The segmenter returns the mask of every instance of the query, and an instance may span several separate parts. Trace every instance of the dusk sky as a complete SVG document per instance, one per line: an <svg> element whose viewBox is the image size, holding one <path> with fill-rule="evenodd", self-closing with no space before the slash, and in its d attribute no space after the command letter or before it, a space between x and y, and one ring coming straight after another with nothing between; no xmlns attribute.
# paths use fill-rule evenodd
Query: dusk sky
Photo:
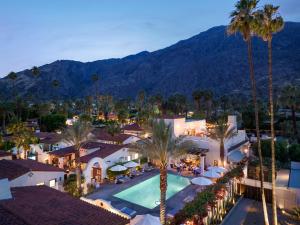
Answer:
<svg viewBox="0 0 300 225"><path fill-rule="evenodd" d="M130 54L134 54L144 50L152 51L163 48L204 31L213 26L228 24L229 13L233 10L236 0L111 0L0 0L0 76L4 76L11 71L19 71L35 65L39 66L60 59L71 59L85 62L114 57L122 57ZM281 6L280 11L286 21L300 21L300 0L261 0L260 5L270 3Z"/></svg>

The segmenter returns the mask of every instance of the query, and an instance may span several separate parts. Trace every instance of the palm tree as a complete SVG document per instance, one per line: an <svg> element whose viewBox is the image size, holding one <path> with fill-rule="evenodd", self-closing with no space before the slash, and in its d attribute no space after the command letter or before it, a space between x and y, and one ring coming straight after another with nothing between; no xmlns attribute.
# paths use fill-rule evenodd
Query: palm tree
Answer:
<svg viewBox="0 0 300 225"><path fill-rule="evenodd" d="M18 77L16 73L12 71L13 72L10 72L7 76L12 82L13 83L12 87L13 85L13 89L12 93L16 99L16 92L15 87L16 89L15 81L16 83L17 77Z"/></svg>
<svg viewBox="0 0 300 225"><path fill-rule="evenodd" d="M273 97L273 93L272 60L272 42L273 34L278 32L282 30L284 25L283 19L278 13L279 6L275 6L268 4L264 6L263 10L259 10L255 13L256 19L256 24L255 31L262 39L268 43L268 60L269 82L269 102L271 121L271 141L272 163L272 202L273 216L274 224L277 225L277 216L276 197L275 192L276 194L275 172L276 174L275 161L275 145L274 141L275 137L274 124L274 116Z"/></svg>
<svg viewBox="0 0 300 225"><path fill-rule="evenodd" d="M76 182L78 194L80 195L82 191L81 190L81 170L80 153L80 149L82 145L88 138L88 134L90 133L91 129L91 125L89 122L85 121L78 120L77 122L73 123L73 125L66 129L64 133L65 138L66 142L74 146L75 150L76 150L75 154L76 174Z"/></svg>
<svg viewBox="0 0 300 225"><path fill-rule="evenodd" d="M266 225L270 224L269 223L267 210L265 196L264 187L263 180L264 182L263 166L263 162L261 150L261 145L259 125L259 120L257 99L256 83L254 72L253 58L252 49L252 38L253 30L255 23L255 19L254 12L257 6L258 0L241 0L236 3L234 11L230 14L231 20L227 30L229 35L230 34L240 33L247 44L248 50L248 55L249 71L251 83L252 91L253 102L255 113L255 121L258 149L260 165L260 177L262 201L264 217L264 221Z"/></svg>
<svg viewBox="0 0 300 225"><path fill-rule="evenodd" d="M109 133L112 137L115 136L117 133L118 135L121 131L120 127L118 123L112 123L108 124L106 128L108 134Z"/></svg>
<svg viewBox="0 0 300 225"><path fill-rule="evenodd" d="M92 74L91 76L91 79L94 84L95 88L95 94L94 96L96 100L97 108L97 114L99 114L99 103L98 105L99 97L99 91L100 93L99 87L99 83L100 77L99 75L95 73L96 74Z"/></svg>
<svg viewBox="0 0 300 225"><path fill-rule="evenodd" d="M220 157L222 166L224 166L225 162L224 160L225 158L225 148L224 146L225 142L231 138L236 135L236 127L230 127L227 123L224 118L220 118L216 123L213 129L210 133L209 136L213 139L220 142Z"/></svg>
<svg viewBox="0 0 300 225"><path fill-rule="evenodd" d="M12 139L17 149L17 157L19 160L20 156L20 149L22 148L24 151L24 158L27 159L28 157L28 153L30 149L30 144L35 143L36 141L36 139L33 134L33 131L25 125L25 123L18 121L17 122L10 124L9 128L8 126L8 131L13 134Z"/></svg>
<svg viewBox="0 0 300 225"><path fill-rule="evenodd" d="M292 115L292 119L294 135L296 138L298 134L297 127L296 117L296 113L297 105L299 108L300 102L300 91L296 86L292 85L286 85L282 90L280 94L279 99L280 105L284 106L282 107L289 107L287 108L291 109Z"/></svg>
<svg viewBox="0 0 300 225"><path fill-rule="evenodd" d="M192 95L194 100L196 104L196 109L197 113L199 113L201 109L201 100L204 94L204 92L200 90L197 90L193 92Z"/></svg>
<svg viewBox="0 0 300 225"><path fill-rule="evenodd" d="M184 141L184 137L176 138L174 139L172 136L172 130L170 125L166 125L163 120L153 122L151 130L152 134L152 139L144 139L132 145L131 148L140 152L144 155L155 161L159 165L160 175L160 220L163 225L166 224L166 202L167 180L167 168L170 157L174 157L179 156L183 154L195 146L192 141Z"/></svg>

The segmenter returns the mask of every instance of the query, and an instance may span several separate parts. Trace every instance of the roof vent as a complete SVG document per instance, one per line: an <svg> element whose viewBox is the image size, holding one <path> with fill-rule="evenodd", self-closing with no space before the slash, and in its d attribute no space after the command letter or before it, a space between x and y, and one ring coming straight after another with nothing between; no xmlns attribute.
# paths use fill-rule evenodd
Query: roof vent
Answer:
<svg viewBox="0 0 300 225"><path fill-rule="evenodd" d="M10 184L7 178L3 179L1 179L0 182L0 200L11 199L12 197L10 188Z"/></svg>

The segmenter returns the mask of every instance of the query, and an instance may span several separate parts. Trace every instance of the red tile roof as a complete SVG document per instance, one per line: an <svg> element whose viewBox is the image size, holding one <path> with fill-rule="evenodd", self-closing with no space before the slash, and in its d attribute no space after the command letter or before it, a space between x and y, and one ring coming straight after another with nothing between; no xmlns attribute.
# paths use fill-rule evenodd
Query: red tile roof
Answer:
<svg viewBox="0 0 300 225"><path fill-rule="evenodd" d="M70 147L61 148L61 149L50 152L48 153L51 155L57 156L58 157L62 157L66 155L71 154L76 152L76 150L74 146L68 146Z"/></svg>
<svg viewBox="0 0 300 225"><path fill-rule="evenodd" d="M131 137L131 135L123 134L122 133L116 134L113 136L110 135L105 129L106 128L95 128L92 132L96 139L101 140L107 141L118 142L122 143L123 142L129 138Z"/></svg>
<svg viewBox="0 0 300 225"><path fill-rule="evenodd" d="M0 157L12 156L10 155L13 155L9 152L4 151L0 150Z"/></svg>
<svg viewBox="0 0 300 225"><path fill-rule="evenodd" d="M108 211L72 197L67 194L45 186L31 186L27 187L12 188L12 199L0 201L0 207L6 211L6 213L0 213L0 222L5 220L5 216L10 212L10 217L14 216L18 223L9 222L3 224L8 225L16 225L23 224L19 221L25 221L24 225L122 225L129 224L129 220L121 217Z"/></svg>
<svg viewBox="0 0 300 225"><path fill-rule="evenodd" d="M12 180L27 173L27 172L34 171L39 171L58 172L63 172L63 170L59 168L47 164L36 162L38 161L30 160L0 160L0 179L7 178L10 180Z"/></svg>
<svg viewBox="0 0 300 225"><path fill-rule="evenodd" d="M125 147L127 145L119 145L107 144L99 143L100 150L97 150L87 155L80 157L80 161L83 163L88 163L91 159L96 157L103 158L104 158L112 154Z"/></svg>
<svg viewBox="0 0 300 225"><path fill-rule="evenodd" d="M185 118L185 116L177 115L163 115L159 118L164 119L179 119L182 118L180 119Z"/></svg>
<svg viewBox="0 0 300 225"><path fill-rule="evenodd" d="M37 132L39 133L35 133L35 136L40 139L40 142L46 144L54 144L60 142L62 139L62 135L54 132Z"/></svg>
<svg viewBox="0 0 300 225"><path fill-rule="evenodd" d="M143 131L143 129L136 123L132 123L134 124L130 124L126 125L122 128L123 130L138 131Z"/></svg>

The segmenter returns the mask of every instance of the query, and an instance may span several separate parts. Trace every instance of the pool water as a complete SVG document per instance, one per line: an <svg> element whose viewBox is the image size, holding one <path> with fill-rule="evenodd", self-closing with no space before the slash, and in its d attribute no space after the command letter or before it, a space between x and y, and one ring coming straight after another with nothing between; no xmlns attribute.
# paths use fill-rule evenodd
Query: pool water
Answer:
<svg viewBox="0 0 300 225"><path fill-rule="evenodd" d="M147 208L152 209L159 205L160 195L160 177L161 176L157 175L144 181L114 195L116 197L127 201ZM166 197L168 199L177 193L182 190L190 184L190 180L187 178L171 174L168 174L167 180L168 182Z"/></svg>

